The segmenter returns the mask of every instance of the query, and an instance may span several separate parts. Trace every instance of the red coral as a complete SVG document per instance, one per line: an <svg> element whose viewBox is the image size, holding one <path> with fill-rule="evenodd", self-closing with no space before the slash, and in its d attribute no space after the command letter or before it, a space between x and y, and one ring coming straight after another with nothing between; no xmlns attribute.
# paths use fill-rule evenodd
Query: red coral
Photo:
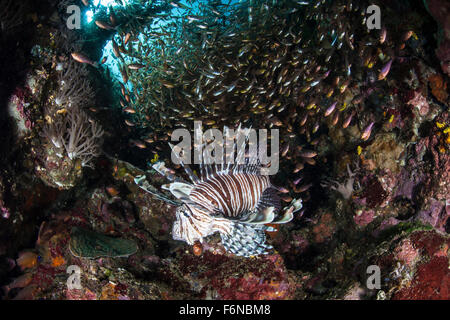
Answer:
<svg viewBox="0 0 450 320"><path fill-rule="evenodd" d="M406 250L414 255L406 254L407 258L415 258L417 250L421 250L423 254L428 255L430 260L418 266L411 285L398 291L393 298L398 300L409 299L439 299L446 300L450 299L450 281L449 262L447 257L450 240L434 231L422 231L413 233L409 239L403 242L413 244Z"/></svg>
<svg viewBox="0 0 450 320"><path fill-rule="evenodd" d="M69 300L96 300L97 298L95 294L96 293L94 293L88 289L73 289L71 290L67 289L66 292L66 299Z"/></svg>
<svg viewBox="0 0 450 320"><path fill-rule="evenodd" d="M388 195L377 178L373 177L368 180L364 190L364 192L361 198L366 198L367 204L368 207L373 208L381 204Z"/></svg>
<svg viewBox="0 0 450 320"><path fill-rule="evenodd" d="M395 300L450 300L450 282L449 265L447 257L433 257L429 262L418 267L416 275L411 285L395 294L393 298Z"/></svg>
<svg viewBox="0 0 450 320"><path fill-rule="evenodd" d="M251 273L249 273L240 278L233 278L229 279L229 284L227 287L223 286L218 287L217 290L221 298L227 300L261 300L282 299L287 297L288 291L288 283L283 281L265 281L259 277Z"/></svg>
<svg viewBox="0 0 450 320"><path fill-rule="evenodd" d="M217 293L220 299L287 299L293 294L293 288L289 281L283 259L278 255L266 255L248 259L232 256L218 254L214 254L206 249L201 257L197 257L192 254L187 253L182 255L180 270L184 275L189 274L195 283L203 283L202 293L206 294L206 291L213 291Z"/></svg>
<svg viewBox="0 0 450 320"><path fill-rule="evenodd" d="M411 239L415 247L419 249L424 249L428 255L432 256L437 252L444 243L447 243L447 245L450 245L450 239L445 241L445 238L437 233L433 231L420 231L422 232L417 232L411 235Z"/></svg>
<svg viewBox="0 0 450 320"><path fill-rule="evenodd" d="M410 239L405 239L395 248L394 252L396 256L397 259L403 263L409 266L411 266L418 257L419 255L419 250L415 249Z"/></svg>
<svg viewBox="0 0 450 320"><path fill-rule="evenodd" d="M43 290L47 289L48 288L54 283L56 274L64 273L65 271L64 270L60 270L58 271L54 268L49 266L39 265L33 277L32 283L37 285L37 286Z"/></svg>

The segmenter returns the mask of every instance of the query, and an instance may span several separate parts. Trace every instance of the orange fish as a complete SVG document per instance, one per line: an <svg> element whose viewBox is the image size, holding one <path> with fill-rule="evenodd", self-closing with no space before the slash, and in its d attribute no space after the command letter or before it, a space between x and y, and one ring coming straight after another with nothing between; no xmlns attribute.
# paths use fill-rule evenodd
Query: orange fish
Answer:
<svg viewBox="0 0 450 320"><path fill-rule="evenodd" d="M130 143L135 146L141 149L145 149L146 147L145 143L141 142L143 141L135 140L130 140Z"/></svg>
<svg viewBox="0 0 450 320"><path fill-rule="evenodd" d="M134 64L129 64L128 67L129 69L136 70L140 69L144 67L145 67L145 65L137 63L132 63Z"/></svg>
<svg viewBox="0 0 450 320"><path fill-rule="evenodd" d="M124 41L123 41L125 45L127 44L131 37L131 33L127 33L125 36Z"/></svg>
<svg viewBox="0 0 450 320"><path fill-rule="evenodd" d="M137 112L132 108L130 107L126 107L124 110L124 112L132 114L133 114Z"/></svg>
<svg viewBox="0 0 450 320"><path fill-rule="evenodd" d="M106 22L99 20L95 20L95 24L100 28L106 30L115 30L115 28Z"/></svg>
<svg viewBox="0 0 450 320"><path fill-rule="evenodd" d="M391 58L383 67L380 72L378 78L378 80L382 80L386 77L390 70L393 61Z"/></svg>
<svg viewBox="0 0 450 320"><path fill-rule="evenodd" d="M361 136L361 139L365 141L368 140L371 134L372 129L374 124L374 122L371 122L364 130Z"/></svg>
<svg viewBox="0 0 450 320"><path fill-rule="evenodd" d="M23 252L18 255L20 256L16 260L17 265L22 269L20 270L24 270L28 268L32 268L36 266L38 261L38 256L37 254L33 252L27 251L28 252Z"/></svg>
<svg viewBox="0 0 450 320"><path fill-rule="evenodd" d="M72 58L76 61L82 63L89 64L97 68L98 68L98 63L93 61L83 54L81 53L75 52L71 54Z"/></svg>
<svg viewBox="0 0 450 320"><path fill-rule="evenodd" d="M106 187L106 190L109 195L113 197L117 196L119 193L119 192L116 188L112 187Z"/></svg>

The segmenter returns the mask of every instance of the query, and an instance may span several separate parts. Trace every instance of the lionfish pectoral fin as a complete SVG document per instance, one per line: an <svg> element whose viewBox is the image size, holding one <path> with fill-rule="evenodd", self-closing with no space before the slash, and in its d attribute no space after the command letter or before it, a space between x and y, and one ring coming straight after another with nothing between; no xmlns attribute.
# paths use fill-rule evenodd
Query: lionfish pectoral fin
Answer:
<svg viewBox="0 0 450 320"><path fill-rule="evenodd" d="M167 168L165 167L165 163L162 161L158 161L152 165L152 168L162 175L165 176L166 176L167 172Z"/></svg>
<svg viewBox="0 0 450 320"><path fill-rule="evenodd" d="M288 207L284 208L285 209L289 209L287 208L292 207L294 208L292 213L294 213L300 210L300 208L301 210L303 206L302 204L302 200L300 199L293 199Z"/></svg>
<svg viewBox="0 0 450 320"><path fill-rule="evenodd" d="M145 180L146 182L146 176L144 175L139 175L135 177L134 180L135 184L139 186L141 186L142 185Z"/></svg>
<svg viewBox="0 0 450 320"><path fill-rule="evenodd" d="M177 199L184 200L188 200L189 198L190 193L193 187L192 185L180 182L174 182L168 185L169 190Z"/></svg>
<svg viewBox="0 0 450 320"><path fill-rule="evenodd" d="M282 214L273 221L274 224L280 224L289 222L293 219L293 215L294 213L302 208L302 200L300 199L294 199L290 204L290 205L284 208Z"/></svg>
<svg viewBox="0 0 450 320"><path fill-rule="evenodd" d="M174 171L166 167L164 162L163 161L159 161L152 165L152 169L153 169L170 181L177 182L186 182L182 178L175 176Z"/></svg>
<svg viewBox="0 0 450 320"><path fill-rule="evenodd" d="M274 220L275 214L275 208L273 207L267 207L260 211L252 220L248 221L248 223L253 224L263 224L270 223Z"/></svg>
<svg viewBox="0 0 450 320"><path fill-rule="evenodd" d="M226 250L234 254L247 257L262 254L267 254L269 250L274 248L266 243L265 229L264 226L241 223L234 223L232 229L229 233L221 233L222 244Z"/></svg>
<svg viewBox="0 0 450 320"><path fill-rule="evenodd" d="M259 214L257 210L253 210L255 211L250 211L244 214L243 215L239 220L239 221L244 223L248 223L257 217L258 215Z"/></svg>
<svg viewBox="0 0 450 320"><path fill-rule="evenodd" d="M277 224L281 224L289 222L293 219L293 213L294 207L289 207L288 209L284 210L282 215L280 215L272 221L272 223Z"/></svg>

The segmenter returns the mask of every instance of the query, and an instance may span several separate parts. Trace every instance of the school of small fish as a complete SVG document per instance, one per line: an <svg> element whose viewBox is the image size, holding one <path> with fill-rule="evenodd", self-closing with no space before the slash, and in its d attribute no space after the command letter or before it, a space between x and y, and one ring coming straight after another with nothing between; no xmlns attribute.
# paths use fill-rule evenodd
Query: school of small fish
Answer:
<svg viewBox="0 0 450 320"><path fill-rule="evenodd" d="M302 180L301 172L306 165L316 165L318 143L326 138L329 128L338 126L345 128L356 125L359 129L361 141L369 140L377 126L376 119L364 107L365 93L385 82L399 52L413 32L405 29L403 33L391 33L385 25L379 30L368 30L366 9L371 3L364 1L340 0L336 1L316 0L312 1L245 1L231 5L216 1L207 2L187 1L185 5L178 2L157 1L138 8L110 7L109 15L95 20L96 27L112 34L112 57L120 70L121 80L117 85L117 101L123 111L125 125L142 133L140 139L130 140L129 145L143 149L148 148L154 153L165 150L172 130L182 127L192 130L194 120L201 120L205 127L220 128L241 124L255 128L280 129L280 142L281 170L287 173L291 195L307 192L312 184ZM81 62L97 66L94 62L80 54L72 57ZM283 199L288 202L293 198L287 194ZM129 11L134 12L131 20Z"/></svg>

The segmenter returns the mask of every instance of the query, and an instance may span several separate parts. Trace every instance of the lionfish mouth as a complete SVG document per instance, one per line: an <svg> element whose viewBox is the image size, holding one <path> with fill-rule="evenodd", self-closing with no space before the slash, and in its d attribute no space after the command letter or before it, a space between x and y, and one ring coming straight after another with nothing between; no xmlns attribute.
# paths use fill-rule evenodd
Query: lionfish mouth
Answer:
<svg viewBox="0 0 450 320"><path fill-rule="evenodd" d="M265 232L275 231L274 227L266 224L283 224L292 220L294 213L302 208L302 199L293 199L289 205L282 208L276 187L270 182L269 176L261 173L262 166L257 159L246 156L244 164L235 164L225 163L220 165L200 164L200 175L196 174L188 165L180 161L190 179L190 183L171 174L171 170L165 167L164 161L153 164L153 168L172 182L162 187L167 190L178 200L173 201L160 196L146 180L144 176L135 177L135 182L139 187L157 197L177 206L176 217L172 230L172 235L174 240L184 241L191 245L196 241L203 242L204 238L219 231L222 244L227 251L239 256L246 257L268 253L272 249L272 245L267 244ZM249 130L238 127L235 141L241 141L242 136L247 142Z"/></svg>

